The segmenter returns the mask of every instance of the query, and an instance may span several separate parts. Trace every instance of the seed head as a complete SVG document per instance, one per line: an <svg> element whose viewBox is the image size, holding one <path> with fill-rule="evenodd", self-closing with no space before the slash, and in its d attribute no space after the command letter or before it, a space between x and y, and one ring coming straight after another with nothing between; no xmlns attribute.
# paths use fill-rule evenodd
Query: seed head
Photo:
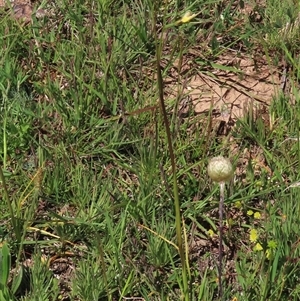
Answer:
<svg viewBox="0 0 300 301"><path fill-rule="evenodd" d="M225 182L230 180L233 174L233 168L231 163L230 160L221 156L220 156L212 158L209 162L208 167L208 174L212 180L219 183L221 182Z"/></svg>

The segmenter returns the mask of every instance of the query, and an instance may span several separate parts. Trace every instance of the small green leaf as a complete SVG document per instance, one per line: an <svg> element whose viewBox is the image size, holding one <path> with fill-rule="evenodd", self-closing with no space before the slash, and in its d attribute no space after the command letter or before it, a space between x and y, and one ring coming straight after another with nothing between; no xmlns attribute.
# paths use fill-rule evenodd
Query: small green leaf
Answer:
<svg viewBox="0 0 300 301"><path fill-rule="evenodd" d="M8 280L11 263L11 260L8 245L7 247L7 243L3 243L3 244L0 250L0 284L1 284L5 287L7 283Z"/></svg>
<svg viewBox="0 0 300 301"><path fill-rule="evenodd" d="M11 290L14 295L15 295L19 288L21 284L23 277L23 268L22 264L19 268L17 275L14 278L12 282Z"/></svg>
<svg viewBox="0 0 300 301"><path fill-rule="evenodd" d="M3 170L3 173L4 177L8 177L12 175L12 173L11 172L7 170Z"/></svg>
<svg viewBox="0 0 300 301"><path fill-rule="evenodd" d="M273 261L272 268L271 281L274 282L277 275L278 274L277 271L279 260L280 251L281 250L277 249L276 254Z"/></svg>

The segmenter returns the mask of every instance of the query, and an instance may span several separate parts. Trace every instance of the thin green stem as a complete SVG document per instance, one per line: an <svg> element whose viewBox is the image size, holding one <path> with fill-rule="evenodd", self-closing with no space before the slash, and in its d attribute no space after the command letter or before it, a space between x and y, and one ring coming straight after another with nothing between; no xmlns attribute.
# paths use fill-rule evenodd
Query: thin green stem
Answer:
<svg viewBox="0 0 300 301"><path fill-rule="evenodd" d="M218 294L221 301L223 296L222 276L222 270L223 250L223 216L224 198L225 186L225 182L221 182L220 185L220 193L219 212L219 257L218 274L219 290Z"/></svg>
<svg viewBox="0 0 300 301"><path fill-rule="evenodd" d="M161 43L157 43L156 52L157 74L157 79L159 95L160 105L161 111L163 118L165 126L170 157L172 167L173 181L174 202L175 208L175 216L177 243L178 248L182 266L183 288L183 293L185 301L189 301L188 284L187 269L187 265L185 256L185 252L183 244L182 236L180 206L178 191L177 179L176 174L176 170L175 157L172 143L170 127L165 106L164 101L163 86L163 82L160 63Z"/></svg>

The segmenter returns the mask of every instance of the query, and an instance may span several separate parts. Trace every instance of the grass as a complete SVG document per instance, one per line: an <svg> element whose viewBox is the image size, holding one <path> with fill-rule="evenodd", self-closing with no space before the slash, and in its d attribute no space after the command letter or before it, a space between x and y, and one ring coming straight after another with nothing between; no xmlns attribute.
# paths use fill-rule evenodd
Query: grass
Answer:
<svg viewBox="0 0 300 301"><path fill-rule="evenodd" d="M299 128L300 115L298 78L299 70L297 24L299 5L291 11L292 1L268 1L258 4L247 1L184 1L90 1L80 0L41 5L50 15L42 19L33 18L32 24L23 26L3 12L0 24L1 47L0 96L0 151L3 175L1 179L0 268L0 300L224 300L297 301L300 297L299 274L299 161L300 157ZM238 72L236 67L220 62L220 58L228 57L229 49L237 56L256 57L257 50L265 55L265 64L280 71L282 60L288 68L287 81L291 90L279 91L267 106L249 109L226 134L220 134L216 127L213 107L205 113L193 114L192 107L183 118L179 113L182 102L187 96L184 87L196 73L218 80L213 71ZM218 194L218 187L209 180L206 169L209 158L219 155L229 157L236 168L235 177L226 189L223 243L223 295L218 297ZM189 23L177 22L188 10L197 15ZM179 203L174 204L177 189Z"/></svg>

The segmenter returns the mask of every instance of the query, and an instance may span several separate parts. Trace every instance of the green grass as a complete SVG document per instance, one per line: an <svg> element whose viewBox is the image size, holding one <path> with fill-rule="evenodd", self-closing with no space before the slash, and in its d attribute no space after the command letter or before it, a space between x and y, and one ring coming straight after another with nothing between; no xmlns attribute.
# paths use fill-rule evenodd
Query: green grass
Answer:
<svg viewBox="0 0 300 301"><path fill-rule="evenodd" d="M281 30L288 21L295 23L300 10L298 6L291 12L288 1L266 1L262 6L242 0L238 6L234 1L90 1L82 0L43 5L53 13L43 19L34 19L32 24L24 26L2 13L0 25L0 146L1 166L3 175L0 179L0 300L112 300L232 300L287 301L300 299L299 266L299 171L300 150L299 133L300 115L298 77L300 66L298 56L299 38L294 26L282 38ZM271 100L266 114L249 112L225 135L220 135L214 127L214 111L203 114L189 114L184 119L177 113L182 99L186 97L182 86L198 72L213 78L213 70L234 71L235 67L220 64L219 58L227 54L229 48L238 55L253 57L258 49L265 54L267 64L277 67L282 59L288 63L291 92L279 94ZM236 169L235 178L226 186L223 277L223 297L218 297L218 188L208 177L206 170L208 159L218 155L229 156ZM175 23L189 10L198 15L189 23L179 25ZM180 216L176 215L174 180L178 188ZM165 86L161 91L157 67L158 57ZM261 16L259 20L242 7L252 4L252 12ZM159 100L164 97L166 115L162 114ZM167 134L164 117L168 118L172 135ZM167 93L170 79L176 96ZM183 246L178 245L178 228L179 222ZM170 146L174 153L175 167L170 154ZM185 71L183 65L187 60L189 68ZM254 229L257 237L250 236Z"/></svg>

